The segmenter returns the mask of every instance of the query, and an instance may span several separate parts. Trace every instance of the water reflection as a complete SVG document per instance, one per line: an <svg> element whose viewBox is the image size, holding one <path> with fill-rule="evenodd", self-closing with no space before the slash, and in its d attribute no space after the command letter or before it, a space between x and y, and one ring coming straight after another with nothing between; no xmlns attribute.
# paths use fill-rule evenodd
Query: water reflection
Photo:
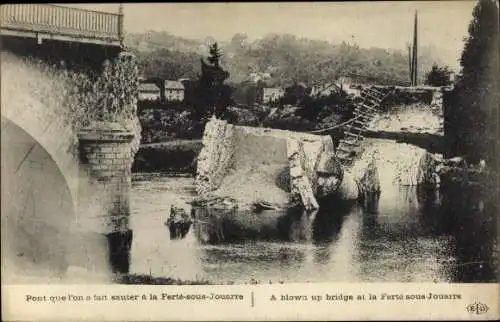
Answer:
<svg viewBox="0 0 500 322"><path fill-rule="evenodd" d="M465 189L455 187L446 191L454 197L443 195L442 214L439 224L440 229L454 236L455 240L454 248L457 264L453 272L453 280L467 282L493 282L498 281L497 236L497 218L498 210L495 192L477 188L473 186Z"/></svg>
<svg viewBox="0 0 500 322"><path fill-rule="evenodd" d="M217 245L201 244L192 229L185 239L171 241L163 222L167 218L170 205L189 200L193 194L191 178L152 178L134 184L132 206L135 210L132 219L134 238L132 250L132 272L189 279L205 278L218 283L245 283L252 279L264 282L318 282L322 281L355 282L389 281L394 282L454 282L493 281L495 277L495 239L494 222L485 220L473 212L462 214L443 209L439 202L441 197L412 187L398 187L382 190L377 211L365 211L357 205L341 206L336 201L316 214L314 223L301 216L288 218L289 232L300 232L301 238L294 233L268 240L245 240ZM485 219L493 212L485 206L482 211Z"/></svg>

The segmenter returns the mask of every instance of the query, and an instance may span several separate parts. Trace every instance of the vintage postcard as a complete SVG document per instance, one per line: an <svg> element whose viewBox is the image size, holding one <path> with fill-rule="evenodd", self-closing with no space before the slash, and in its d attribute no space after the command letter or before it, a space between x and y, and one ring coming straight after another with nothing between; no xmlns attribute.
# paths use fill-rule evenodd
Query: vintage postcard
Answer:
<svg viewBox="0 0 500 322"><path fill-rule="evenodd" d="M4 4L0 6L1 116L1 208L2 320L11 321L344 320L495 320L500 318L498 242L499 212L498 124L499 96L499 9L496 0L442 1L223 3Z"/></svg>

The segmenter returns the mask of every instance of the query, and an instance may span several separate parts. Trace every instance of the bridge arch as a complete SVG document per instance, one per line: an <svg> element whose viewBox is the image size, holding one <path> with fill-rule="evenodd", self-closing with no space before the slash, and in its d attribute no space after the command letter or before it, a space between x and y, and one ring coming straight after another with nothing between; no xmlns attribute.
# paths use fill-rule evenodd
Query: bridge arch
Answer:
<svg viewBox="0 0 500 322"><path fill-rule="evenodd" d="M77 199L79 167L77 148L77 138L72 127L62 95L58 92L63 88L58 79L39 66L23 59L7 51L2 51L1 95L1 113L2 125L12 125L16 126L34 140L25 152L24 158L28 158L37 143L47 152L58 167L64 179L72 197L72 204L76 211ZM2 138L13 139L9 133L5 133ZM2 145L2 150L9 147L6 141L6 145ZM6 126L9 131L14 127ZM2 126L2 135L5 131Z"/></svg>
<svg viewBox="0 0 500 322"><path fill-rule="evenodd" d="M68 243L72 233L73 224L77 220L78 192L80 173L77 149L77 138L64 111L64 105L61 98L51 84L58 80L45 73L39 66L33 65L12 54L2 51L1 96L1 156L2 206L1 210L2 230L2 252L7 255L1 257L7 274L14 273L16 277L8 278L9 282L17 280L16 276L45 276L64 275L68 266L68 261L72 246Z"/></svg>
<svg viewBox="0 0 500 322"><path fill-rule="evenodd" d="M68 266L68 242L76 214L75 192L71 191L72 187L69 178L68 167L64 168L64 164L52 148L47 147L47 142L38 139L35 133L30 133L15 122L2 115L1 134L2 153L1 158L2 240L2 252L7 256L2 256L2 267L6 268L5 273L16 276L57 275L63 276Z"/></svg>
<svg viewBox="0 0 500 322"><path fill-rule="evenodd" d="M7 150L14 144L22 144L17 137L21 132L26 133L22 136L25 144L22 156L15 170L18 171L26 164L33 164L37 162L38 153L36 153L38 149L43 149L57 167L61 175L64 179L64 185L68 188L71 198L71 204L75 213L77 208L78 188L78 182L80 174L78 156L76 152L76 137L71 128L67 125L63 124L64 120L53 119L54 115L38 116L39 112L43 112L43 108L36 111L32 110L16 113L8 113L2 109L2 154L7 154Z"/></svg>

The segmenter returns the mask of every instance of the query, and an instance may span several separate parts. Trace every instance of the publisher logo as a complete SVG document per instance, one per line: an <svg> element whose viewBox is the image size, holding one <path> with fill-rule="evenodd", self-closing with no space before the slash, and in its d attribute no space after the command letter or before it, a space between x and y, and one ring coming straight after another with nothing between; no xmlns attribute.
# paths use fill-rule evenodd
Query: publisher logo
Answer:
<svg viewBox="0 0 500 322"><path fill-rule="evenodd" d="M469 304L467 307L467 311L472 314L478 314L476 315L485 314L489 309L489 307L485 304L478 302L473 303L475 304Z"/></svg>

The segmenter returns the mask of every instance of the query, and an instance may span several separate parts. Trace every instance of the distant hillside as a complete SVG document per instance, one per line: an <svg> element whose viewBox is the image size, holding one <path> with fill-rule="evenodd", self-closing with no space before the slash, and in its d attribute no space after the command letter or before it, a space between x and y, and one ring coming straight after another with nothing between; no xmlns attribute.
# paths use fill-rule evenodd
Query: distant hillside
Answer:
<svg viewBox="0 0 500 322"><path fill-rule="evenodd" d="M143 52L152 52L158 49L167 49L182 52L195 52L204 53L206 49L202 42L197 41L175 36L167 32L148 31L148 32L137 34L127 34L125 38L125 46L133 48Z"/></svg>
<svg viewBox="0 0 500 322"><path fill-rule="evenodd" d="M230 42L219 42L223 55L221 62L231 75L229 81L236 83L246 80L251 72L268 72L271 76L271 84L278 86L288 86L296 82L302 82L308 84L333 80L341 76L348 76L362 82L405 85L408 80L408 53L399 51L376 48L367 49L346 43L334 44L324 41L307 39L285 34L272 34L252 42L248 41L246 34L235 34ZM142 72L147 77L158 77L174 79L184 77L195 78L200 70L200 58L208 55L208 47L215 39L207 37L203 40L195 40L178 37L165 32L149 32L142 34L128 34L124 44L137 52ZM441 63L438 59L433 58L430 48L421 48L419 60L419 75L422 80L426 71L430 70L433 63Z"/></svg>

